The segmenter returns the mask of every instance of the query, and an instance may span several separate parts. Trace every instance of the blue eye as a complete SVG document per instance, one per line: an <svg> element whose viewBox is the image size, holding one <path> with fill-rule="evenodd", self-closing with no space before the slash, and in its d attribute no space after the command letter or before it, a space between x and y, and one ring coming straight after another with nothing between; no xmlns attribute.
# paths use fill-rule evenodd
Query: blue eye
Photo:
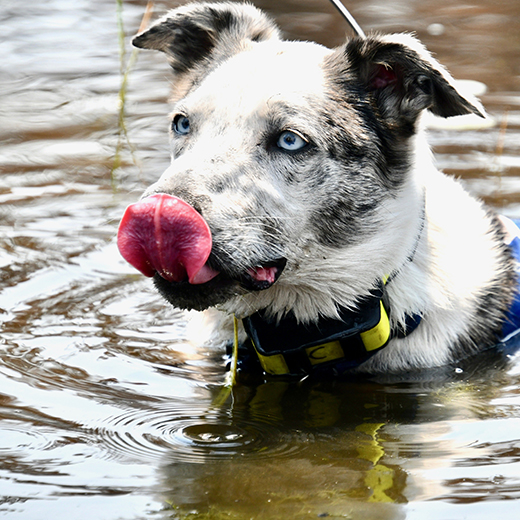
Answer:
<svg viewBox="0 0 520 520"><path fill-rule="evenodd" d="M188 117L182 114L178 114L173 118L172 128L175 133L181 135L185 135L189 133L190 129L190 122Z"/></svg>
<svg viewBox="0 0 520 520"><path fill-rule="evenodd" d="M279 136L276 144L280 148L289 151L297 151L302 149L308 145L308 142L304 138L294 131L287 130L282 132Z"/></svg>

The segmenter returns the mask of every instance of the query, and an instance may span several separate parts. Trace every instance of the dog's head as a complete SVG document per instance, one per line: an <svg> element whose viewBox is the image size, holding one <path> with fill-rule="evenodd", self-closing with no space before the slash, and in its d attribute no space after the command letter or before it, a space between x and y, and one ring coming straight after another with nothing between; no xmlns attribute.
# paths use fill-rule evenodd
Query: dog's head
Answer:
<svg viewBox="0 0 520 520"><path fill-rule="evenodd" d="M331 50L314 43L281 41L277 27L252 5L229 3L212 4L200 3L177 8L133 40L135 46L165 52L173 68L172 164L125 219L120 232L122 253L147 275L154 275L158 290L176 307L201 309L216 305L245 316L262 307L279 314L291 309L300 319L314 319L320 314L334 315L337 305L350 305L370 291L375 281L392 271L406 258L417 231L416 217L421 213L422 191L416 165L418 158L417 128L420 115L425 109L443 117L480 112L476 105L458 93L450 76L414 37L407 35L373 36L348 40L342 47Z"/></svg>

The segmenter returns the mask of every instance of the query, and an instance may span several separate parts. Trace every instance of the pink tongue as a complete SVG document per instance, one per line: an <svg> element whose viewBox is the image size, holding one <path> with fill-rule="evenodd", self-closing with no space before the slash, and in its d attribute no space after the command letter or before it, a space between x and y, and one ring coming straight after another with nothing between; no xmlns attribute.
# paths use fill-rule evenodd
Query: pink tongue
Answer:
<svg viewBox="0 0 520 520"><path fill-rule="evenodd" d="M117 242L121 254L128 262L145 275L150 277L157 273L168 281L179 282L187 278L191 284L202 284L220 274L206 265L212 246L211 232L206 222L194 208L179 198L164 194L156 194L131 205L127 208L119 226Z"/></svg>

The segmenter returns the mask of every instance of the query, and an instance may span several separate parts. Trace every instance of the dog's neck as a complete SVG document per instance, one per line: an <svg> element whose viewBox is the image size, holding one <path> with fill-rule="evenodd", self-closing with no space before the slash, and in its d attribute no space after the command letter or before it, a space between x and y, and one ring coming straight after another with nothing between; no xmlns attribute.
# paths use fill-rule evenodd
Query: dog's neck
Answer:
<svg viewBox="0 0 520 520"><path fill-rule="evenodd" d="M407 314L402 324L391 327L389 318L391 309L385 294L385 286L392 282L414 258L423 234L426 218L425 196L423 195L421 217L413 246L403 264L374 284L375 289L371 290L369 296L360 299L354 309L343 307L338 308L338 318L321 317L316 323L300 323L291 311L281 318L276 318L261 310L243 320L244 327L265 372L274 375L295 375L302 376L317 372L339 374L356 368L387 346L391 339L406 337L416 329L421 320L420 314Z"/></svg>
<svg viewBox="0 0 520 520"><path fill-rule="evenodd" d="M387 276L383 278L385 284L389 283L399 275L402 270L405 266L413 261L421 240L425 226L426 220L426 200L425 193L423 193L423 198L421 215L419 227L416 235L414 244L409 255L407 257L404 263L399 267L393 271Z"/></svg>

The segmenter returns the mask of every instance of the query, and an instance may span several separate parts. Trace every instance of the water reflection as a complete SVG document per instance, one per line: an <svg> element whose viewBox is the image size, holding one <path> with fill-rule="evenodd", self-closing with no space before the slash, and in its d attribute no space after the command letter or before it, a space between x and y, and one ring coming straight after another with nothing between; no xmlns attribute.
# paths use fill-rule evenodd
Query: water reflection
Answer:
<svg viewBox="0 0 520 520"><path fill-rule="evenodd" d="M506 360L495 358L496 368L483 370L481 364L467 363L464 369L454 366L451 377L442 379L423 373L424 381L387 385L370 381L353 383L346 382L298 383L271 381L255 386L239 386L234 390L232 407L197 420L190 426L169 424L178 430L167 451L172 460L163 465L167 501L181 518L211 518L213 514L234 518L344 518L346 514L389 519L404 518L408 515L400 505L409 502L411 487L418 496L430 497L434 486L439 494L449 500L451 487L458 488L457 479L447 478L443 484L430 482L425 488L415 480L422 471L445 471L437 461L456 456L465 479L479 465L487 468L496 451L475 461L475 452L485 453L492 445L508 452L509 460L494 460L498 465L519 464L511 445L517 442L503 433L485 447L482 443L466 446L467 436L460 434L475 428L475 419L490 419L490 403L498 391L498 385ZM476 496L484 487L498 491L501 484L485 474L475 489L471 479L466 489ZM485 387L483 381L497 382L497 388ZM499 420L487 422L497 428ZM457 500L464 501L463 494Z"/></svg>
<svg viewBox="0 0 520 520"><path fill-rule="evenodd" d="M289 383L272 382L256 387L236 388L232 412L221 411L221 415L189 427L181 428L181 435L190 440L179 454L179 446L172 447L171 462L163 467L167 492L167 501L180 516L197 513L202 518L212 514L242 518L303 518L322 517L343 518L346 513L350 514L370 511L371 518L404 518L397 505L406 501L403 493L406 483L406 474L394 461L386 461L384 425L391 418L373 401L377 399L375 388L321 386L305 388ZM363 393L349 398L348 390ZM367 510L366 503L373 505Z"/></svg>
<svg viewBox="0 0 520 520"><path fill-rule="evenodd" d="M119 136L120 63L115 2L50 0L36 6L8 0L0 13L3 35L0 80L0 513L13 518L91 519L196 518L371 518L489 518L493 515L517 516L520 474L519 455L520 361L483 356L475 363L429 373L419 380L303 383L243 380L223 407L214 404L224 382L225 358L210 340L202 349L192 346L185 316L167 306L148 283L123 263L115 247L116 227L123 211L168 164L168 70L161 55L142 54L131 73L125 103L127 133L136 155L123 146L120 167L113 172ZM414 30L458 78L482 81L488 89L483 99L495 125L477 130L434 129L430 134L441 168L463 178L472 191L509 215L520 216L520 82L520 4L512 0L498 4L487 0L464 4L374 0L347 4L365 30ZM255 4L270 11L290 38L314 39L326 45L339 45L348 29L327 0L283 1L257 0ZM146 0L131 0L122 5L127 38L137 30L145 9ZM156 15L178 3L156 4Z"/></svg>

